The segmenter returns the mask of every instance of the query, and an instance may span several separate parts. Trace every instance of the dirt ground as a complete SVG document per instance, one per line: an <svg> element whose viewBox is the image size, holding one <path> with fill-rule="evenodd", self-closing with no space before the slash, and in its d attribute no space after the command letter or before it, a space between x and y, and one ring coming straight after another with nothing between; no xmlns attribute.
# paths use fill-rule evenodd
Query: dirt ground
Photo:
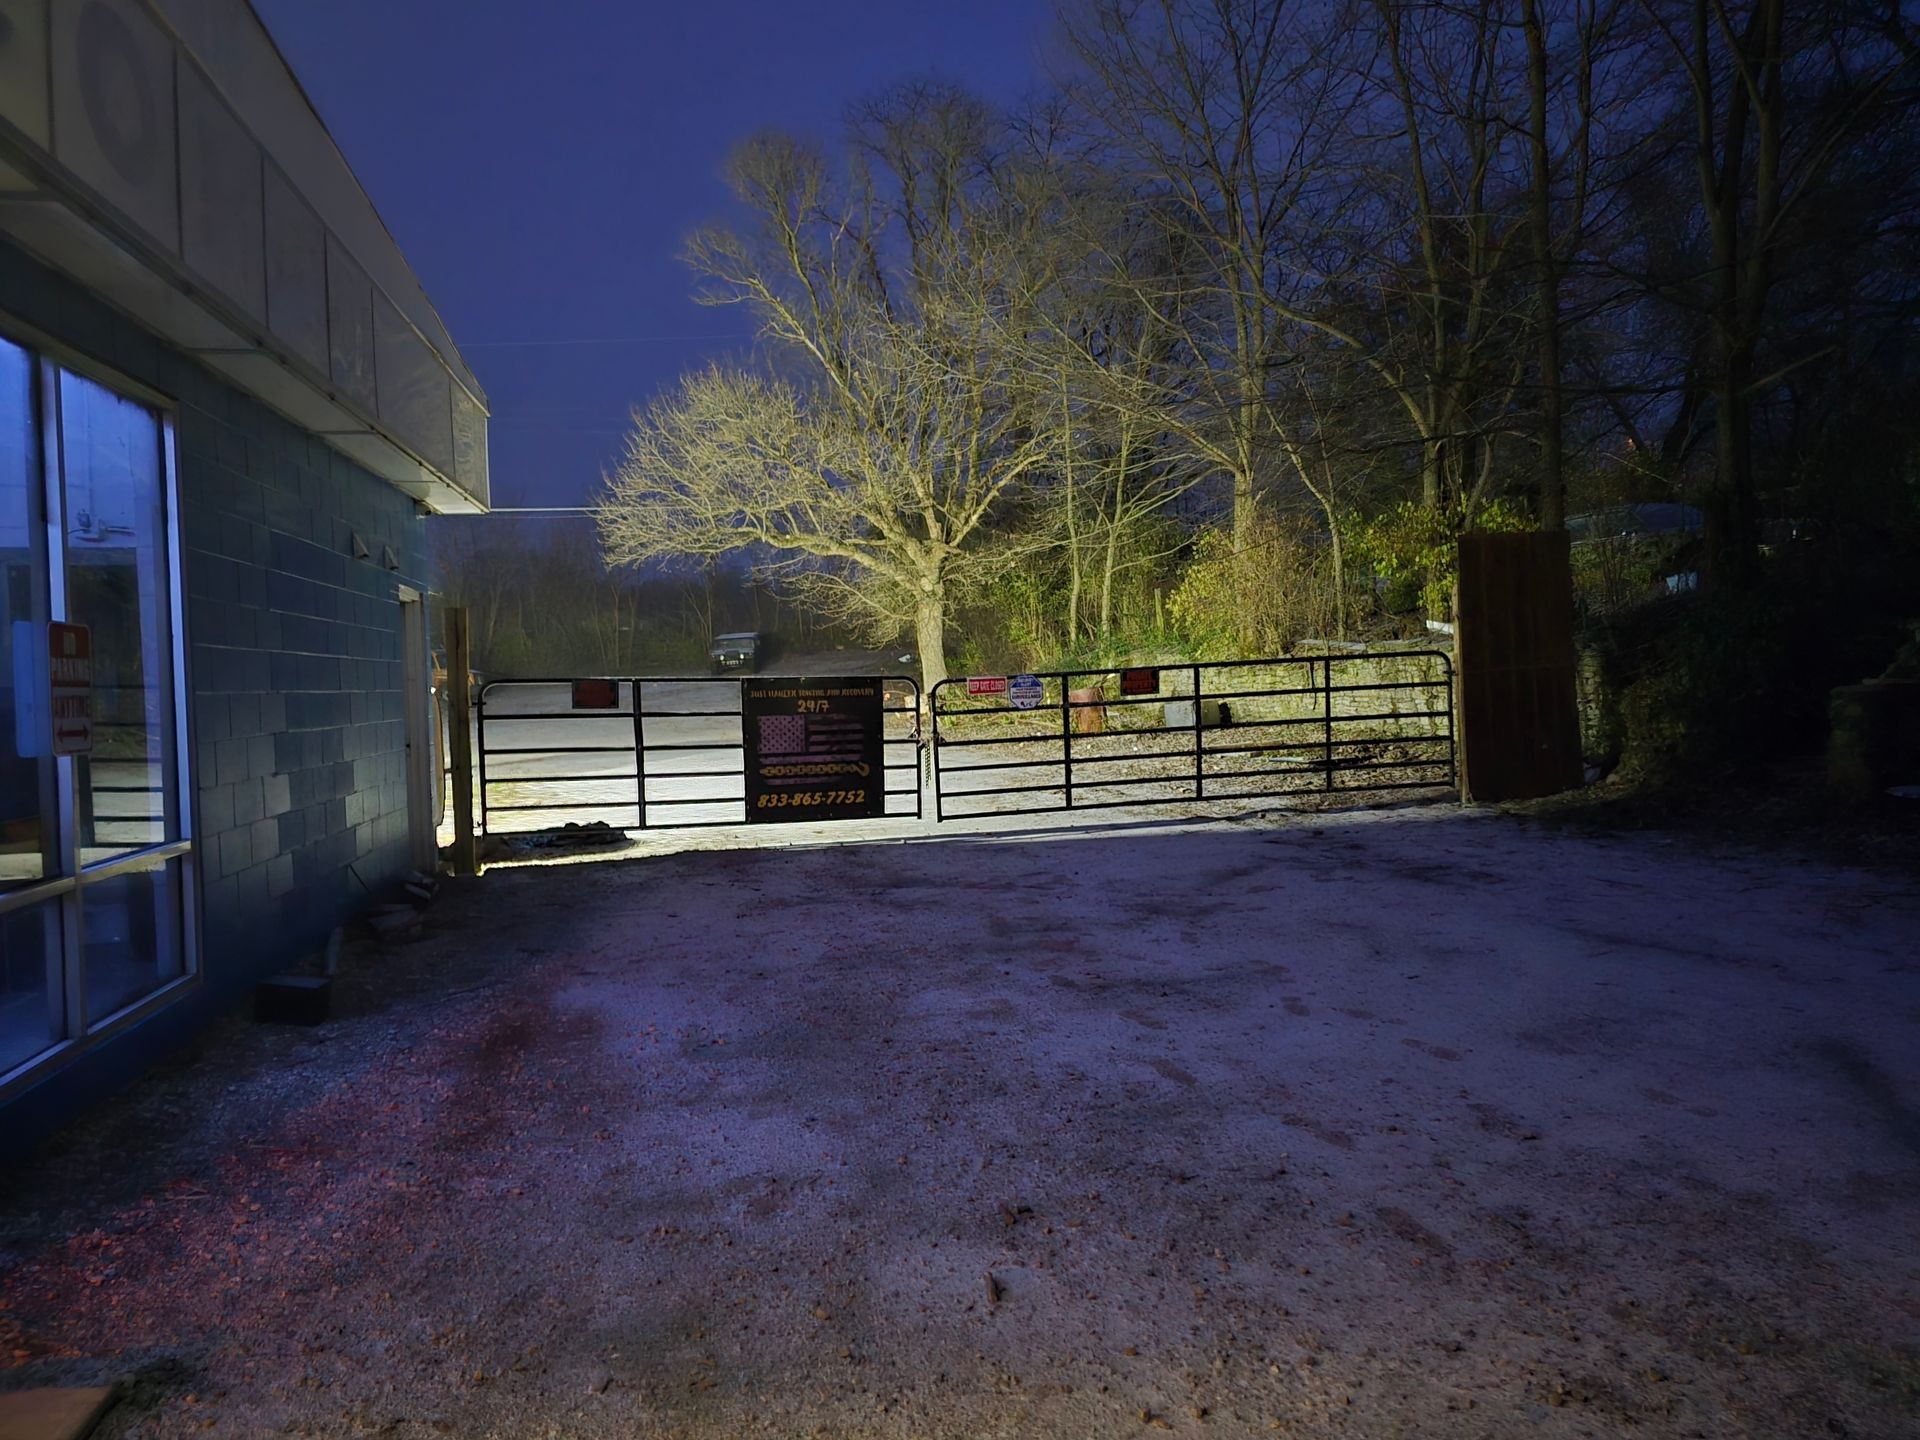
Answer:
<svg viewBox="0 0 1920 1440"><path fill-rule="evenodd" d="M129 1377L103 1435L1077 1437L1155 1433L1381 1437L1913 1437L1920 1423L1920 889L1892 877L1703 852L1667 836L1587 836L1439 809L1005 838L703 853L494 872L442 896L418 944L350 955L340 1020L313 1032L229 1023L0 1183L0 1386Z"/></svg>

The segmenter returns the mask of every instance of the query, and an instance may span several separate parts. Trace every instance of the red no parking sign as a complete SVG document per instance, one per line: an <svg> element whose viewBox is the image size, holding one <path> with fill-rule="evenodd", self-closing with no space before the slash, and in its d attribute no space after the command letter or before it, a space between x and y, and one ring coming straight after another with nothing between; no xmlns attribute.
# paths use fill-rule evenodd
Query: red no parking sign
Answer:
<svg viewBox="0 0 1920 1440"><path fill-rule="evenodd" d="M52 753L66 756L90 754L93 747L91 641L89 626L53 621L48 628L49 681Z"/></svg>

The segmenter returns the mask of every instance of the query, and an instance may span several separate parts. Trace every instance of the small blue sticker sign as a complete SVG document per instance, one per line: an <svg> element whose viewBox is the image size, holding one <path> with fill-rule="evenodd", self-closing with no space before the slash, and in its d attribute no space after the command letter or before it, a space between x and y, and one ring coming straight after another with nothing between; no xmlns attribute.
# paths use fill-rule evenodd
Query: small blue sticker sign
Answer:
<svg viewBox="0 0 1920 1440"><path fill-rule="evenodd" d="M1007 682L1007 696L1009 704L1015 709L1028 710L1035 709L1043 703L1044 689L1041 679L1036 675L1028 673L1011 676Z"/></svg>

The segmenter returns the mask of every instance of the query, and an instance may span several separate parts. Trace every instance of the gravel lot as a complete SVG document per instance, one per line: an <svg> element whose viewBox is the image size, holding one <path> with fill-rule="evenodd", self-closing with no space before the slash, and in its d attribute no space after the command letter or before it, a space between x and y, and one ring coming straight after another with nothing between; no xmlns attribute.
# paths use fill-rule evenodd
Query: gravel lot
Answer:
<svg viewBox="0 0 1920 1440"><path fill-rule="evenodd" d="M0 1385L129 1378L104 1435L1108 1437L1113 1435L1909 1437L1920 1432L1920 893L1903 882L1661 842L1542 833L1504 818L1440 809L928 842L685 854L493 872L442 896L418 944L350 954L341 1020L311 1033L230 1023L0 1183Z"/></svg>

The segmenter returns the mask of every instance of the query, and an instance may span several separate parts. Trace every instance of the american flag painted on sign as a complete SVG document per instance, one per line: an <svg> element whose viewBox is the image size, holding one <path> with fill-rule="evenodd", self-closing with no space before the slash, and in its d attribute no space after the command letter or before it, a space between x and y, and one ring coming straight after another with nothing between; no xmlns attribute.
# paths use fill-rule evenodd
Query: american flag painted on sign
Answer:
<svg viewBox="0 0 1920 1440"><path fill-rule="evenodd" d="M759 752L763 757L784 756L798 756L806 754L807 718L797 715L760 716L759 723Z"/></svg>
<svg viewBox="0 0 1920 1440"><path fill-rule="evenodd" d="M850 680L744 680L741 692L747 766L745 799L748 822L852 819L882 815L886 810L886 757L883 725L884 693L877 683Z"/></svg>
<svg viewBox="0 0 1920 1440"><path fill-rule="evenodd" d="M759 757L762 765L855 765L864 760L864 726L859 716L832 713L807 716L791 715L763 716L759 718ZM771 777L769 783L782 786L818 782L818 771L805 775Z"/></svg>

